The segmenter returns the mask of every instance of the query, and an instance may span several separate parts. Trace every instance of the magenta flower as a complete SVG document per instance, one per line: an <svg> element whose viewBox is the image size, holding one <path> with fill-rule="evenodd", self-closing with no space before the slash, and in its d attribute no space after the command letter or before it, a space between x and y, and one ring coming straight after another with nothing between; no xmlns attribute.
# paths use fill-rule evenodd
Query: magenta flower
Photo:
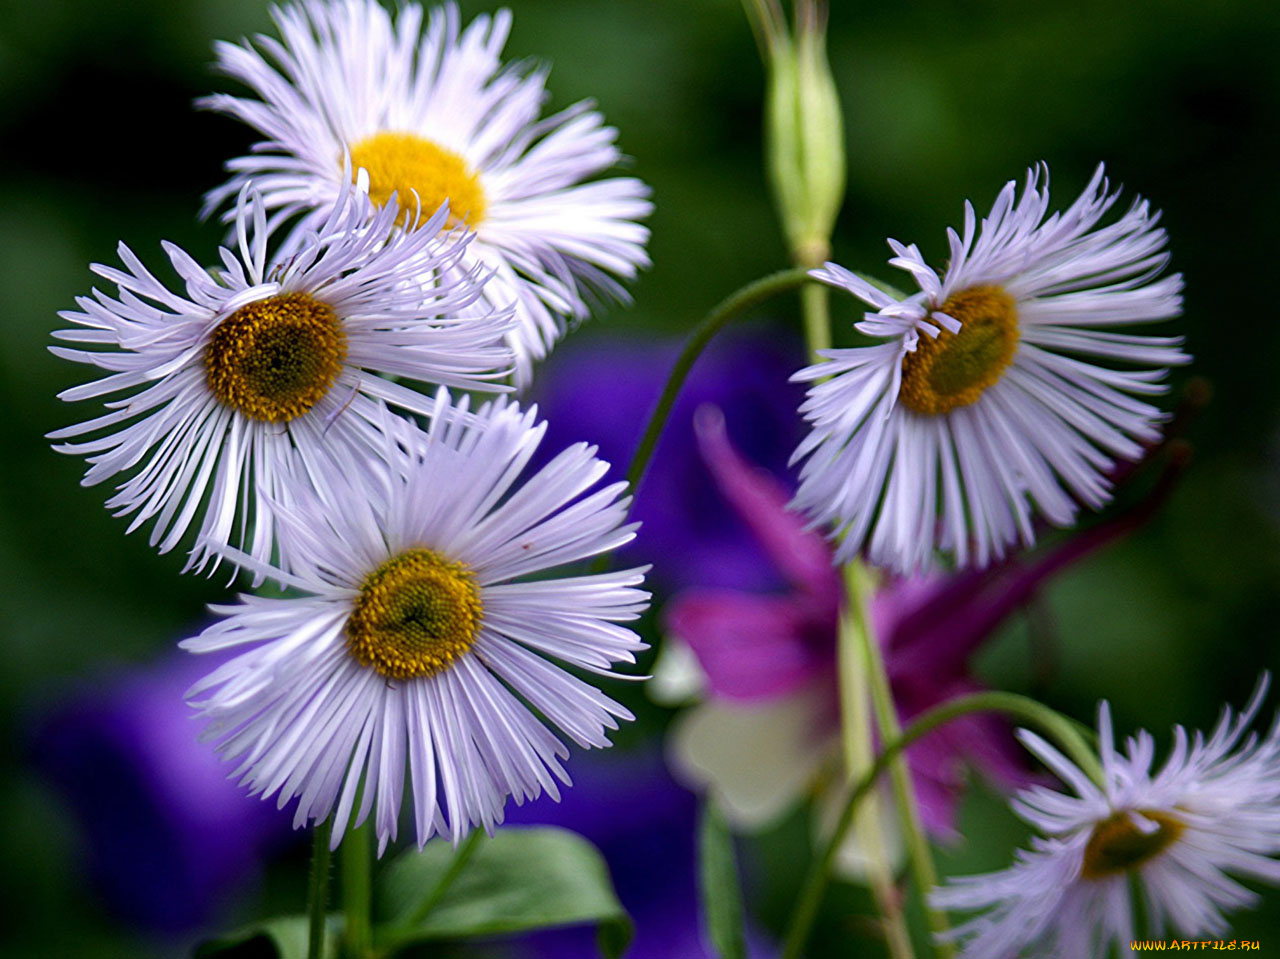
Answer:
<svg viewBox="0 0 1280 959"><path fill-rule="evenodd" d="M784 508L791 495L774 476L745 462L727 439L723 414L711 406L698 411L695 426L702 456L717 485L787 584L785 593L763 594L725 588L691 588L675 596L664 608L665 633L688 645L701 672L707 700L686 715L675 732L673 760L685 779L712 789L740 826L761 825L779 815L822 779L839 782L830 775L838 760L839 713L835 666L837 624L843 592L830 548L819 533L805 529L802 518ZM883 646L896 704L904 721L949 699L981 689L968 672L969 658L1011 612L1026 602L1051 574L1136 525L1150 509L1126 513L1020 561L1011 558L987 569L886 581L874 597L871 612L876 634ZM952 722L912 746L906 753L927 828L939 838L953 838L956 808L969 766L981 769L998 787L1013 788L1029 778L1007 726L993 716L973 715Z"/></svg>

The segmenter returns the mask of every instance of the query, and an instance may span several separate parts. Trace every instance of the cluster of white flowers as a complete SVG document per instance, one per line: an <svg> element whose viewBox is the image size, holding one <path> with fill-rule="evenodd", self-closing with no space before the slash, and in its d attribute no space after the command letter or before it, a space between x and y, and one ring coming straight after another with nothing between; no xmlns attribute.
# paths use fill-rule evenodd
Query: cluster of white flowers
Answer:
<svg viewBox="0 0 1280 959"><path fill-rule="evenodd" d="M597 177L619 159L614 132L587 103L542 119L545 73L499 62L511 16L480 17L463 31L457 9L404 6L394 18L373 0L338 0L283 7L275 15L282 39L218 47L219 67L249 87L259 99L214 96L203 105L238 117L267 138L229 165L231 180L208 195L208 211L225 207L233 241L210 270L170 243L163 248L184 287L172 290L122 244L122 268L93 266L119 292L82 297L54 353L109 373L61 395L69 400L112 396L105 414L52 434L62 451L88 456L87 486L125 474L108 507L151 527L151 544L168 552L197 529L188 567L207 568L224 561L307 594L278 600L251 596L215 610L223 619L183 645L195 651L248 647L191 690L212 738L255 792L297 803L296 824L332 819L333 844L373 811L381 847L394 837L408 768L418 842L501 823L506 800L556 794L567 750L534 710L579 745L600 747L627 710L550 660L605 674L644 646L624 625L647 607L642 570L551 578L546 571L615 549L634 537L621 484L588 493L608 468L582 443L521 478L545 430L535 413L502 398L473 409L445 389L509 392L585 307L590 290L624 295L620 283L645 265L647 189L638 179Z"/></svg>
<svg viewBox="0 0 1280 959"><path fill-rule="evenodd" d="M117 290L80 298L53 352L107 374L63 393L64 400L103 399L107 412L51 434L59 450L87 457L86 486L120 477L108 504L163 553L190 541L190 570L228 564L294 592L215 607L220 620L182 646L193 651L241 650L190 690L210 737L254 793L296 805L295 824L331 822L333 844L372 815L381 850L395 838L407 784L418 843L500 824L506 801L558 794L568 751L551 727L582 747L602 747L627 710L564 667L608 676L645 646L627 624L648 607L643 568L590 574L551 572L618 549L634 537L624 483L593 490L609 468L581 443L528 470L546 425L505 395L528 384L534 365L602 293L618 298L646 260L648 189L639 179L602 175L620 160L615 132L587 102L543 118L546 71L499 60L512 22L506 11L463 25L451 2L428 13L409 2L393 16L374 0L305 0L274 12L280 36L218 46L218 66L253 96L209 96L201 105L241 120L263 136L205 201L231 228L217 265L206 269L174 244L162 245L181 287L162 281L122 244L119 267L92 267ZM1038 521L1063 526L1108 501L1116 460L1137 460L1157 439L1164 414L1149 401L1186 356L1179 338L1116 331L1180 313L1182 276L1169 274L1160 217L1141 199L1108 221L1117 199L1101 169L1066 211L1051 213L1046 167L1004 187L981 223L968 203L945 270L930 268L916 245L889 244L919 291L898 295L832 262L811 274L872 306L854 328L875 343L831 350L794 378L813 384L800 411L812 428L794 456L804 464L792 506L831 534L838 563L860 556L899 575L989 564L1035 539ZM1153 775L1153 743L1144 733L1117 754L1105 705L1101 717L1102 782L1095 783L1047 743L1025 732L1022 739L1077 795L1033 787L1014 808L1047 836L1005 872L957 881L935 894L942 907L988 911L953 931L970 956L1094 956L1134 934L1128 882L1140 878L1154 931L1221 932L1220 911L1252 900L1226 872L1280 882L1280 728L1241 743L1261 695L1236 719L1227 714L1209 740L1178 730L1172 758ZM500 394L478 406L448 390Z"/></svg>

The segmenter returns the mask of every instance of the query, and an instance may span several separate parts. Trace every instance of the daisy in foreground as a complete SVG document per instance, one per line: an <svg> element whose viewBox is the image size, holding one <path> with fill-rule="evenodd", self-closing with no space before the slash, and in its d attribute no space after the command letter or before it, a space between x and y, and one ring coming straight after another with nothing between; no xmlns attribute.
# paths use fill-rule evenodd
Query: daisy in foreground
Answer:
<svg viewBox="0 0 1280 959"><path fill-rule="evenodd" d="M997 873L956 879L934 893L934 903L943 909L988 910L952 930L949 936L963 943L963 956L1002 959L1024 955L1085 959L1106 955L1113 944L1125 948L1136 936L1130 883L1140 887L1149 935L1160 938L1169 927L1186 936L1223 935L1227 930L1222 911L1255 905L1258 897L1226 874L1280 883L1280 815L1280 722L1264 738L1246 734L1268 685L1266 677L1242 714L1233 717L1227 708L1210 738L1176 727L1173 751L1159 772L1153 772L1154 741L1145 730L1127 741L1124 755L1115 750L1108 705L1100 706L1099 734L1104 782L1101 788L1047 742L1025 730L1018 732L1024 743L1076 792L1069 796L1040 786L1020 793L1012 805L1015 812L1049 837L1033 839L1031 852L1019 852L1015 866Z"/></svg>
<svg viewBox="0 0 1280 959"><path fill-rule="evenodd" d="M546 576L553 568L617 549L634 537L621 482L583 496L608 470L587 444L572 445L519 485L516 481L545 432L535 414L501 400L470 415L442 391L427 434L403 419L386 417L380 459L391 467L364 476L361 470L335 471L311 493L296 493L279 510L280 539L287 572L238 556L240 562L304 594L293 598L242 597L239 604L214 608L225 618L181 646L197 653L244 646L247 650L196 684L187 696L211 722L205 733L238 767L233 775L282 807L299 796L294 826L333 817L333 846L374 809L380 853L395 836L408 767L418 845L440 832L458 841L476 824L490 831L502 820L506 798L559 797L556 780L570 782L560 762L569 753L534 710L582 747L605 747L616 718L632 719L628 711L544 656L602 676L645 646L631 630L617 624L634 619L648 606L641 568L596 575Z"/></svg>
<svg viewBox="0 0 1280 959"><path fill-rule="evenodd" d="M201 509L200 542L188 565L203 568L213 548L238 539L259 560L271 556L273 523L263 495L280 495L284 466L298 449L301 474L330 469L369 449L382 399L413 412L430 413L431 398L373 374L385 373L436 384L484 390L505 389L494 382L509 374L511 355L503 340L512 317L483 303L479 275L458 269L468 239L461 230L440 234L449 214L444 207L411 234L395 230L396 208L391 204L374 215L368 199L351 187L343 191L317 233L304 236L293 255L268 262L265 208L259 196L242 190L234 218L239 250L221 249L221 269L206 270L173 243L162 246L185 288L179 293L154 276L124 244L118 248L125 270L95 264L92 270L118 286L117 299L100 292L77 300L81 311L60 314L81 328L54 332L55 338L96 349L50 348L60 357L106 369L111 374L59 394L64 401L118 395L104 415L48 435L58 441L97 433L98 437L57 445L58 451L86 455L91 465L82 483L91 486L141 465L106 504L120 515L134 514L129 531L155 517L150 540L164 553L176 546Z"/></svg>
<svg viewBox="0 0 1280 959"><path fill-rule="evenodd" d="M1181 275L1157 278L1167 261L1166 236L1145 201L1136 201L1117 221L1098 226L1116 200L1100 167L1083 193L1066 211L1049 215L1048 172L1042 167L1029 171L1020 198L1011 180L979 227L967 201L963 235L949 229L950 262L941 275L925 263L919 249L890 240L894 265L909 272L921 290L898 300L834 263L812 273L816 279L844 289L875 308L855 328L882 343L824 352L825 361L799 372L794 379L816 382L801 409L813 429L794 454L805 459L794 504L816 521L832 525L842 562L864 550L873 563L904 573L926 570L939 548L953 554L956 565L986 565L1019 539L1027 546L1034 541L1033 508L1053 525L1070 526L1080 503L1096 509L1110 498L1106 472L1117 457L1133 461L1157 436L1162 413L1142 397L1163 393L1167 367L1188 362L1179 338L1115 333L1115 328L1173 317L1181 311Z"/></svg>
<svg viewBox="0 0 1280 959"><path fill-rule="evenodd" d="M404 199L415 194L429 211L448 199L455 219L478 234L470 253L496 274L484 294L496 306L516 302L518 323L508 336L517 358L517 382L527 382L532 362L543 357L572 320L585 319L591 293L626 298L616 278L631 279L648 261L644 248L649 232L635 221L649 214L648 188L636 178L591 179L620 161L614 131L586 101L540 120L547 70L501 64L499 57L512 23L509 11L477 18L463 31L455 4L433 9L423 33L423 8L405 3L394 20L375 0L335 0L286 6L273 11L283 42L260 36L253 45L217 44L218 69L249 87L261 100L217 94L202 105L245 121L267 137L248 155L228 162L232 180L208 196L206 213L222 205L250 180L262 187L265 202L280 221L301 213L300 229L315 228L351 177L343 157L368 173L370 197L382 204L395 191Z"/></svg>

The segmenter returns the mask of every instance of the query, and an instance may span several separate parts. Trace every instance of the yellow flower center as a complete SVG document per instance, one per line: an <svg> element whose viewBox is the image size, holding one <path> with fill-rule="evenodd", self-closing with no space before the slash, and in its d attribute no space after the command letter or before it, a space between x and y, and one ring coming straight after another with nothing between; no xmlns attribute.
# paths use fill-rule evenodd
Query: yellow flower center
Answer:
<svg viewBox="0 0 1280 959"><path fill-rule="evenodd" d="M1135 813L1156 824L1154 831L1143 832L1134 823L1129 812L1118 812L1096 825L1086 845L1081 872L1081 879L1096 880L1134 870L1160 853L1179 838L1185 827L1179 819L1166 813L1152 810L1139 810Z"/></svg>
<svg viewBox="0 0 1280 959"><path fill-rule="evenodd" d="M347 352L345 331L332 307L304 293L287 293L252 302L232 313L213 330L206 348L205 361L208 387L218 400L254 420L276 423L289 421L307 412L329 392L340 372Z"/></svg>
<svg viewBox="0 0 1280 959"><path fill-rule="evenodd" d="M985 389L996 383L1013 358L1020 337L1014 299L999 286L979 286L955 293L939 309L961 323L961 330L954 334L943 329L935 339L921 334L915 351L904 356L899 400L909 409L922 414L942 414L977 401Z"/></svg>
<svg viewBox="0 0 1280 959"><path fill-rule="evenodd" d="M371 667L388 679L407 679L439 674L471 648L477 636L483 612L479 588L473 572L466 564L449 561L429 549L413 548L386 561L365 578L353 612L346 625L348 651L362 666Z"/></svg>
<svg viewBox="0 0 1280 959"><path fill-rule="evenodd" d="M380 132L351 146L352 163L356 169L363 168L369 173L369 197L380 206L385 205L394 191L402 210L397 220L402 226L417 214L415 191L424 217L434 213L445 200L449 201L449 216L445 228L451 228L463 220L474 230L483 218L486 210L485 196L477 175L461 156L429 140L411 133Z"/></svg>

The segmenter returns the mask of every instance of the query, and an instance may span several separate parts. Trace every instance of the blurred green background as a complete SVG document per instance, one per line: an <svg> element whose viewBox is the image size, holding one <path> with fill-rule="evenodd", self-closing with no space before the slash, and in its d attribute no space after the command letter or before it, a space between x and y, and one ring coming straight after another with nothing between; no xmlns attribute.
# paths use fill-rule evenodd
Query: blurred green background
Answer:
<svg viewBox="0 0 1280 959"><path fill-rule="evenodd" d="M1050 162L1057 206L1069 202L1101 159L1113 179L1162 208L1176 267L1187 275L1186 315L1179 325L1197 362L1189 372L1211 380L1215 398L1190 430L1197 458L1162 514L1144 530L1059 579L1040 608L1058 638L1056 662L1042 693L1054 704L1089 720L1100 696L1113 701L1120 730L1146 724L1166 741L1170 722L1210 725L1222 701L1242 703L1260 670L1280 668L1280 332L1273 287L1280 200L1276 177L1280 81L1275 50L1280 18L1271 0L1171 0L1136 4L915 1L895 4L836 2L831 15L831 59L845 107L850 178L834 248L841 263L887 276L885 236L916 242L940 263L946 226L959 222L964 197L983 210L1003 184L1040 159ZM193 98L228 85L208 71L211 42L270 28L262 1L0 2L0 375L0 590L0 858L10 956L133 956L150 950L97 903L80 870L78 836L56 793L28 769L30 718L67 688L120 665L148 662L201 622L204 604L224 597L224 581L179 576L180 556L159 557L100 507L106 490L79 488L84 463L49 452L43 433L92 414L53 399L86 373L46 353L57 312L91 287L90 261L112 262L120 239L154 265L162 237L211 262L221 230L194 219L202 192L220 183L222 162L252 142L246 128L191 108ZM785 263L758 151L762 73L741 9L731 0L519 0L508 55L549 60L556 106L592 96L617 128L635 173L654 187L652 268L635 286L635 308L616 310L573 335L584 338L639 329L677 336L725 293ZM965 813L981 845L946 856L943 869L1001 865L1021 834L995 802L978 799ZM794 886L773 840L747 845L759 915L776 922ZM1024 690L1035 673L1017 623L984 656L984 678ZM1280 951L1280 896L1272 891L1262 910L1236 918L1232 933ZM782 301L771 321L795 326L795 304ZM847 324L855 310L841 302L835 316ZM467 1L466 16L488 8Z"/></svg>

